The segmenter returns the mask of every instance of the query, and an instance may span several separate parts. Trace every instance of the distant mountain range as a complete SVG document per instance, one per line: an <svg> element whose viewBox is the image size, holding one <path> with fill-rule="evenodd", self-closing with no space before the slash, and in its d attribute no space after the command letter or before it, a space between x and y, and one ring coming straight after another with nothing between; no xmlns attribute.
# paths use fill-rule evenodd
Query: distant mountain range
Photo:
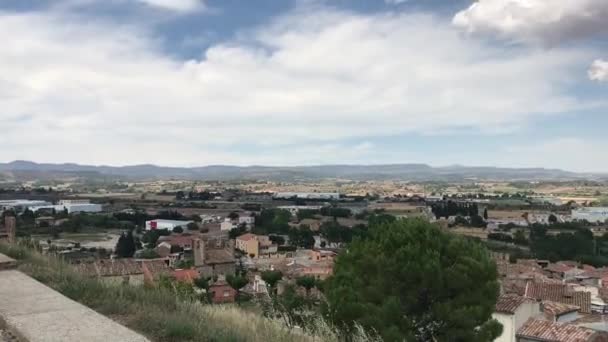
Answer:
<svg viewBox="0 0 608 342"><path fill-rule="evenodd" d="M555 169L533 168L512 168L453 166L441 167L433 167L423 164L352 165L330 165L285 167L253 166L244 167L219 165L187 168L158 166L149 164L118 167L82 165L70 163L64 164L50 164L25 161L14 161L9 163L0 163L0 178L19 180L46 179L64 179L68 178L144 180L163 179L208 180L262 180L285 181L331 179L366 180L454 181L469 179L490 180L559 180L608 179L607 174L582 174Z"/></svg>

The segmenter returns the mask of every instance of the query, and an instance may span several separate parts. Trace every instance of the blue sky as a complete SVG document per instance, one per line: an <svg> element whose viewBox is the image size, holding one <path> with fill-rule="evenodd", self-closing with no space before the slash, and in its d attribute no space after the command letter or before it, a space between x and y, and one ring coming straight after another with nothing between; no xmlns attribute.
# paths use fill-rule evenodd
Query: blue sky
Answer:
<svg viewBox="0 0 608 342"><path fill-rule="evenodd" d="M251 165L277 165L415 163L559 168L577 171L608 171L608 136L608 39L608 2L601 0L574 2L563 0L487 0L483 1L403 0L5 0L0 3L0 37L5 46L0 51L0 146L0 161L21 160L119 165L146 163L181 166L220 164Z"/></svg>

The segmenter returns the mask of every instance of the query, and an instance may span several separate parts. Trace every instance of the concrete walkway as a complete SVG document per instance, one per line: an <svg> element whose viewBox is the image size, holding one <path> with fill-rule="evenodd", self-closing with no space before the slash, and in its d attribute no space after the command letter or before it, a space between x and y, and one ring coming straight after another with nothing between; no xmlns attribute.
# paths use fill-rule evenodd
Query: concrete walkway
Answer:
<svg viewBox="0 0 608 342"><path fill-rule="evenodd" d="M100 314L66 297L26 275L16 270L2 270L0 274L0 322L0 327L4 322L9 331L14 333L22 340L30 342L104 342L109 341L132 342L150 342L146 338Z"/></svg>

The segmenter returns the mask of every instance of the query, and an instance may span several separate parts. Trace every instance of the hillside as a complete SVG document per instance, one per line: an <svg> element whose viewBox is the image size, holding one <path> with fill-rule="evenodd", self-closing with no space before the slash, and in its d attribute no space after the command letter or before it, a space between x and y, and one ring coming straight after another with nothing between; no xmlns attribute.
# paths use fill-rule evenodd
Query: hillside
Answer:
<svg viewBox="0 0 608 342"><path fill-rule="evenodd" d="M555 169L529 168L468 167L464 166L433 167L423 164L352 165L292 166L288 167L272 166L230 166L218 165L188 168L158 166L149 164L117 167L106 166L81 165L72 163L62 164L43 164L26 161L14 161L9 163L0 163L0 171L2 178L15 180L56 179L67 179L80 178L95 180L112 180L117 179L140 180L166 179L203 180L237 180L241 179L283 181L332 179L367 180L455 181L468 179L491 180L569 180L607 178L605 174L582 174Z"/></svg>

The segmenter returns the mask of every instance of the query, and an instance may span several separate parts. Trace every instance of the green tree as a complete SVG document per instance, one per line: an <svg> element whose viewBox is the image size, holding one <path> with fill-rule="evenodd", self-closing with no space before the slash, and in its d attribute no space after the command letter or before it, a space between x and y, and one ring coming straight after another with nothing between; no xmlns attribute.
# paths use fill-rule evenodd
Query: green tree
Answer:
<svg viewBox="0 0 608 342"><path fill-rule="evenodd" d="M264 280L270 288L272 290L272 294L276 292L276 286L278 282L282 279L283 275L281 271L276 270L274 271L265 271L261 273L262 280Z"/></svg>
<svg viewBox="0 0 608 342"><path fill-rule="evenodd" d="M135 242L131 231L121 234L116 245L115 250L115 254L122 258L128 258L133 257L136 250Z"/></svg>
<svg viewBox="0 0 608 342"><path fill-rule="evenodd" d="M173 228L172 232L175 233L179 234L183 233L184 230L183 229L181 226L177 226Z"/></svg>
<svg viewBox="0 0 608 342"><path fill-rule="evenodd" d="M527 245L528 243L528 241L523 230L521 229L519 229L515 231L513 239L514 243L520 245Z"/></svg>
<svg viewBox="0 0 608 342"><path fill-rule="evenodd" d="M476 242L441 231L438 227L422 220L400 220L393 223L372 227L369 239L357 239L337 258L334 268L334 274L324 286L327 302L324 311L328 318L347 332L351 331L355 323L359 323L365 330L378 332L385 341L491 341L501 333L501 325L491 318L499 291L496 266L485 248Z"/></svg>
<svg viewBox="0 0 608 342"><path fill-rule="evenodd" d="M297 285L305 288L307 296L311 295L310 294L310 290L316 286L317 282L315 278L311 276L301 276L303 277L299 277L295 280Z"/></svg>
<svg viewBox="0 0 608 342"><path fill-rule="evenodd" d="M237 303L240 303L240 289L244 287L244 286L248 284L248 281L246 277L239 275L228 275L226 278L227 283L237 292L237 296L236 297Z"/></svg>
<svg viewBox="0 0 608 342"><path fill-rule="evenodd" d="M148 248L153 248L155 247L157 242L160 237L159 231L157 230L151 230L145 232L141 239L142 242L146 244Z"/></svg>
<svg viewBox="0 0 608 342"><path fill-rule="evenodd" d="M558 221L557 217L553 214L550 214L548 218L548 222L551 224L554 224L558 222Z"/></svg>
<svg viewBox="0 0 608 342"><path fill-rule="evenodd" d="M194 222L190 222L189 224L188 222L187 229L191 231L199 230L199 228L198 224Z"/></svg>

